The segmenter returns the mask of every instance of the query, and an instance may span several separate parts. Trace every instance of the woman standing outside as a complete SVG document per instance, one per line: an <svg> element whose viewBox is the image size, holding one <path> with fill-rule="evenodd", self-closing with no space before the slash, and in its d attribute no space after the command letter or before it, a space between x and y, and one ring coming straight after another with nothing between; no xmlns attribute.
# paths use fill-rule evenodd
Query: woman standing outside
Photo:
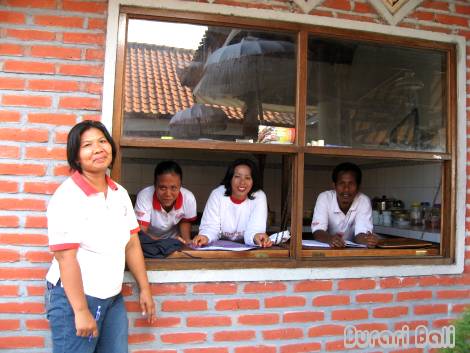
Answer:
<svg viewBox="0 0 470 353"><path fill-rule="evenodd" d="M125 262L133 275L140 289L140 307L150 322L154 320L155 309L146 273L144 261L137 233L139 229L127 191L108 177L105 172L112 164L116 154L116 148L113 139L101 122L86 120L74 126L69 133L67 143L67 159L73 174L60 185L50 200L47 211L49 245L54 257L47 276L46 310L52 333L53 353L73 352L78 353L128 353L128 323L126 311L121 293Z"/></svg>
<svg viewBox="0 0 470 353"><path fill-rule="evenodd" d="M248 159L237 159L229 166L220 186L213 190L209 197L204 210L198 234L193 240L193 246L203 246L220 238L252 245L257 245L263 247L270 247L272 242L266 233L267 213L267 202L265 193L261 189L259 173L255 163Z"/></svg>

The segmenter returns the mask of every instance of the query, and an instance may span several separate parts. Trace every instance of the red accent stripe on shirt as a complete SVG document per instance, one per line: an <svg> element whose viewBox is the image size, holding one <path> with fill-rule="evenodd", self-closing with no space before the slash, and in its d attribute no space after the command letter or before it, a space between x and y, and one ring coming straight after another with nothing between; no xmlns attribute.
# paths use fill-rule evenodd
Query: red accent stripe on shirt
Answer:
<svg viewBox="0 0 470 353"><path fill-rule="evenodd" d="M138 220L138 223L141 225L146 227L150 225L150 222L142 221L143 220Z"/></svg>
<svg viewBox="0 0 470 353"><path fill-rule="evenodd" d="M180 220L182 221L189 222L193 222L197 220L197 216L196 216L192 218L184 218Z"/></svg>
<svg viewBox="0 0 470 353"><path fill-rule="evenodd" d="M131 236L133 234L139 233L138 232L140 231L140 227L138 227L130 231Z"/></svg>
<svg viewBox="0 0 470 353"><path fill-rule="evenodd" d="M64 244L60 244L50 245L49 247L51 251L60 251L64 250L75 249L79 248L80 243L62 243Z"/></svg>

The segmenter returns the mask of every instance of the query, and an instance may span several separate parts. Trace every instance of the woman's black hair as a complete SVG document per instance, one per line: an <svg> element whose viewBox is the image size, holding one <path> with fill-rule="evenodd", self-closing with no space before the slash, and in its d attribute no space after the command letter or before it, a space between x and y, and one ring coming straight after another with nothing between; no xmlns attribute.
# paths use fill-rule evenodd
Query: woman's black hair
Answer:
<svg viewBox="0 0 470 353"><path fill-rule="evenodd" d="M78 160L79 160L79 156L81 141L81 137L84 132L92 128L96 128L102 132L106 139L110 144L112 148L112 160L109 168L112 168L113 163L115 159L116 153L116 146L111 136L106 128L101 122L93 120L85 120L72 127L72 128L68 134L67 141L67 160L69 165L72 170L82 173L83 171Z"/></svg>
<svg viewBox="0 0 470 353"><path fill-rule="evenodd" d="M156 165L154 172L154 185L156 185L158 176L165 174L169 174L173 173L179 175L181 181L182 183L183 177L183 173L181 168L177 162L171 160L167 160L161 162Z"/></svg>
<svg viewBox="0 0 470 353"><path fill-rule="evenodd" d="M258 168L256 164L252 160L246 159L238 159L230 164L222 181L221 180L221 185L224 185L226 189L225 196L231 196L232 192L231 182L235 172L235 168L241 165L245 165L249 167L251 172L251 176L253 183L252 187L248 194L248 198L252 200L254 199L253 194L257 191L261 189L260 180L260 176Z"/></svg>
<svg viewBox="0 0 470 353"><path fill-rule="evenodd" d="M362 174L361 170L356 164L348 162L345 162L338 165L333 169L332 176L332 181L336 184L340 173L350 172L354 175L357 186L360 186L362 181Z"/></svg>

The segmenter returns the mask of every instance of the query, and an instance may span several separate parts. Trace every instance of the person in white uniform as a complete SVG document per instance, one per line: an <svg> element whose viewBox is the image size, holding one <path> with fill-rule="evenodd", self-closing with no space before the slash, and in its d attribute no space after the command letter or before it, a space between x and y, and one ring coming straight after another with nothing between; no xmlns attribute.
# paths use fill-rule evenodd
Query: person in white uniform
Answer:
<svg viewBox="0 0 470 353"><path fill-rule="evenodd" d="M213 190L209 197L204 210L198 234L193 240L194 246L202 246L219 239L224 239L264 247L269 247L273 244L266 233L267 213L267 202L265 193L260 188L260 179L258 170L255 163L248 159L238 159L229 166L220 186Z"/></svg>
<svg viewBox="0 0 470 353"><path fill-rule="evenodd" d="M372 211L370 199L364 194L359 191L362 179L362 173L360 168L355 164L346 162L340 164L335 167L332 173L333 189L323 192L318 196L312 219L311 228L314 239L328 244L332 247L339 248L345 247L345 240L349 240L357 243L364 244L371 248L376 247L379 238L373 232L372 215Z"/></svg>
<svg viewBox="0 0 470 353"><path fill-rule="evenodd" d="M192 192L182 186L183 175L181 167L174 161L169 160L160 162L156 167L154 173L154 185L146 187L138 193L134 210L142 231L155 240L172 238L180 240L184 244L191 242L191 225L197 218L197 209L196 200Z"/></svg>

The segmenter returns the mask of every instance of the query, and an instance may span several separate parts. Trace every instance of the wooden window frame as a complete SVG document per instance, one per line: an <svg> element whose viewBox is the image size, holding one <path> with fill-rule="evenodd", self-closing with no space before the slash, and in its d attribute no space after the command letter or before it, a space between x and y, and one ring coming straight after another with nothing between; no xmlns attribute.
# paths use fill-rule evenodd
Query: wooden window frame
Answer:
<svg viewBox="0 0 470 353"><path fill-rule="evenodd" d="M146 260L147 270L218 269L251 268L295 268L361 266L392 266L397 264L397 259L403 265L449 265L455 263L456 253L456 201L457 179L457 109L456 48L455 44L350 30L317 26L291 22L286 22L162 9L148 9L121 5L118 23L117 56L116 63L112 133L116 143L119 147L112 172L112 177L119 181L121 176L122 160L121 148L130 148L203 150L278 154L294 156L291 181L291 227L292 239L288 254L281 258L271 254L274 250L257 250L248 254L234 256L221 252L210 258L206 255L196 256L188 254L165 259ZM122 133L124 115L122 102L125 64L127 24L130 18L189 23L196 24L247 27L263 30L276 30L285 31L297 34L297 60L296 139L293 145L240 144L235 142L166 140L138 137L125 137ZM314 35L328 36L329 38L350 39L415 48L446 51L447 71L446 83L447 93L447 115L446 119L447 137L446 153L322 147L305 146L307 86L307 48L308 37ZM385 250L367 249L350 251L346 250L302 250L301 241L303 213L297 210L303 210L304 168L305 156L310 154L320 156L375 158L442 162L442 201L441 242L438 254L404 250Z"/></svg>

